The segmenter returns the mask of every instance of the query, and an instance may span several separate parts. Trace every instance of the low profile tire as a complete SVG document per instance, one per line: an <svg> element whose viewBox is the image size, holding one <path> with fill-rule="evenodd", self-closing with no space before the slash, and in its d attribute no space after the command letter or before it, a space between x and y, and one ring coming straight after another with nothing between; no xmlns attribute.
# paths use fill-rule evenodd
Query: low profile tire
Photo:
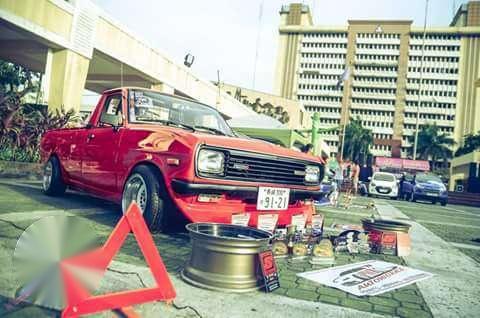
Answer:
<svg viewBox="0 0 480 318"><path fill-rule="evenodd" d="M165 230L166 218L166 211L169 205L169 199L163 184L162 178L151 168L147 166L137 166L132 172L125 184L122 196L122 211L125 212L132 201L136 201L142 211L146 223L148 227L152 232Z"/></svg>
<svg viewBox="0 0 480 318"><path fill-rule="evenodd" d="M42 187L45 194L51 196L59 196L65 193L66 189L66 186L62 179L60 164L58 158L52 155L46 163L44 167L43 174Z"/></svg>

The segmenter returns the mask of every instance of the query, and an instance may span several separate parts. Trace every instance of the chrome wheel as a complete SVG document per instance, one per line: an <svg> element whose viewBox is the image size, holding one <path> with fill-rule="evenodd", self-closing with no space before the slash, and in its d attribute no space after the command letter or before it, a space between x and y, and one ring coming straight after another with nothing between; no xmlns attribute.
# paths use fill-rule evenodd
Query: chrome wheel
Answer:
<svg viewBox="0 0 480 318"><path fill-rule="evenodd" d="M127 181L124 190L122 198L122 210L124 213L132 201L135 201L139 206L143 214L146 208L148 192L145 180L140 174L133 174Z"/></svg>
<svg viewBox="0 0 480 318"><path fill-rule="evenodd" d="M51 160L48 160L44 168L43 175L43 190L46 191L49 189L52 181L53 167Z"/></svg>

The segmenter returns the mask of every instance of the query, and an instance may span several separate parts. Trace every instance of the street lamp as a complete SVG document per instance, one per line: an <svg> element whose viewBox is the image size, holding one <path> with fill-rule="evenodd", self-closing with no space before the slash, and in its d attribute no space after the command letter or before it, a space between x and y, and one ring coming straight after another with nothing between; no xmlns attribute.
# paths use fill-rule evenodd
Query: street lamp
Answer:
<svg viewBox="0 0 480 318"><path fill-rule="evenodd" d="M191 54L189 53L185 55L184 60L184 65L188 67L191 67L192 63L193 64L195 57Z"/></svg>
<svg viewBox="0 0 480 318"><path fill-rule="evenodd" d="M425 7L424 26L423 30L422 47L421 52L420 71L419 86L419 90L417 104L417 108L415 134L414 141L413 160L416 160L417 154L418 139L419 127L420 108L422 102L421 97L423 93L423 75L424 55L425 45L426 33L426 29L428 9L428 4L429 0L426 0Z"/></svg>

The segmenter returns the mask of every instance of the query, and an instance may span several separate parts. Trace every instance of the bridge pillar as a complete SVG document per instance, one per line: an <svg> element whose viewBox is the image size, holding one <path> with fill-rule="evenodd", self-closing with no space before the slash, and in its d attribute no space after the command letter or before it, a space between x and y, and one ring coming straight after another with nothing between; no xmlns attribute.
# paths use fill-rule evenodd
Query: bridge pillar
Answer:
<svg viewBox="0 0 480 318"><path fill-rule="evenodd" d="M151 89L156 90L160 92L173 95L174 93L174 88L173 88L169 86L164 83L161 83L157 84L153 84L151 85Z"/></svg>
<svg viewBox="0 0 480 318"><path fill-rule="evenodd" d="M52 52L50 57L46 59L51 58L51 62L46 64L49 69L45 69L46 81L49 87L45 87L45 91L48 92L48 106L49 110L61 109L62 105L65 110L73 109L79 113L82 96L86 81L89 65L89 59L70 50L66 49Z"/></svg>

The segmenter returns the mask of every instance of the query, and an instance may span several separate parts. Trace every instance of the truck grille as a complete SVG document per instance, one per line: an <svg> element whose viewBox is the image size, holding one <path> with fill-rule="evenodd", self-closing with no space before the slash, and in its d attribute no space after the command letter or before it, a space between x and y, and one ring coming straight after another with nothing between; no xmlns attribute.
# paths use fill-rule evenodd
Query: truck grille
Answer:
<svg viewBox="0 0 480 318"><path fill-rule="evenodd" d="M267 155L233 150L221 149L217 149L225 152L225 173L223 178L231 180L236 180L254 182L273 183L295 185L317 185L320 183L306 183L304 179L305 175L305 169L306 165L316 165L316 163L310 163L288 158ZM320 166L320 180L323 176L322 169Z"/></svg>

